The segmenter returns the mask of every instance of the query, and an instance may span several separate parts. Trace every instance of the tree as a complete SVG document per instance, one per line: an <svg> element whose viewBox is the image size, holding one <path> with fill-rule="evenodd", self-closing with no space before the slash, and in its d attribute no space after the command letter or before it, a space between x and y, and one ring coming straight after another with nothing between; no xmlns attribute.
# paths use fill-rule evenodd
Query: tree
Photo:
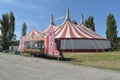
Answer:
<svg viewBox="0 0 120 80"><path fill-rule="evenodd" d="M17 37L16 34L14 34L12 40L12 41L16 41Z"/></svg>
<svg viewBox="0 0 120 80"><path fill-rule="evenodd" d="M1 38L1 34L0 37L0 51L2 51L1 42L2 42Z"/></svg>
<svg viewBox="0 0 120 80"><path fill-rule="evenodd" d="M22 26L22 30L21 34L22 36L26 35L27 26L25 22L24 22Z"/></svg>
<svg viewBox="0 0 120 80"><path fill-rule="evenodd" d="M17 38L16 34L14 34L12 39L11 42L11 46L18 46L18 41L15 39Z"/></svg>
<svg viewBox="0 0 120 80"><path fill-rule="evenodd" d="M0 37L0 45L1 47L2 38L1 34Z"/></svg>
<svg viewBox="0 0 120 80"><path fill-rule="evenodd" d="M8 14L4 14L2 15L2 19L0 19L0 21L1 27L0 27L2 35L1 34L2 43L1 41L2 49L2 50L7 49L9 49L10 44L11 46L13 35L14 37L15 23L15 18L13 12L8 13L10 14L6 13Z"/></svg>
<svg viewBox="0 0 120 80"><path fill-rule="evenodd" d="M1 28L0 30L0 47L1 45L2 38L1 35Z"/></svg>
<svg viewBox="0 0 120 80"><path fill-rule="evenodd" d="M120 37L118 37L117 40L118 40L117 45L117 49L120 50Z"/></svg>
<svg viewBox="0 0 120 80"><path fill-rule="evenodd" d="M71 22L77 25L78 25L76 21L77 20L72 20Z"/></svg>
<svg viewBox="0 0 120 80"><path fill-rule="evenodd" d="M91 16L90 15L86 21L85 19L85 23L86 27L87 27L93 30L94 32L95 30L94 18Z"/></svg>
<svg viewBox="0 0 120 80"><path fill-rule="evenodd" d="M120 41L120 37L118 37L119 42Z"/></svg>
<svg viewBox="0 0 120 80"><path fill-rule="evenodd" d="M111 41L111 45L113 49L117 47L116 45L118 40L117 39L117 28L116 21L113 14L110 13L107 17L106 22L106 37Z"/></svg>

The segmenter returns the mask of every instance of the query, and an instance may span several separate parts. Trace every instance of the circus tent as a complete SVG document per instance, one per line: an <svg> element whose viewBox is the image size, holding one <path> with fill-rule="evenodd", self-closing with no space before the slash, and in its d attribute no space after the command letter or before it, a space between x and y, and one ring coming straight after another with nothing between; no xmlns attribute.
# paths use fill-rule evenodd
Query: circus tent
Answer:
<svg viewBox="0 0 120 80"><path fill-rule="evenodd" d="M43 31L44 33L48 33L52 30L56 31L56 30L58 27L54 24L53 15L51 15L50 23L48 27L48 28Z"/></svg>
<svg viewBox="0 0 120 80"><path fill-rule="evenodd" d="M60 25L55 32L56 45L57 44L61 45L58 47L63 51L99 51L111 48L110 43L110 41L100 36L90 29L85 26L84 23L82 23L79 25L77 25L71 22L70 18L69 9L68 9L66 14L66 18L62 25Z"/></svg>
<svg viewBox="0 0 120 80"><path fill-rule="evenodd" d="M23 41L24 45L23 43L24 47L24 51L26 52L30 52L30 53L35 51L36 53L41 51L42 53L44 50L44 33L42 32L36 31L38 30L33 29L31 32L24 36L24 43ZM20 43L21 45L22 41L20 38ZM38 50L38 48L39 48L39 49ZM40 49L41 49L41 50L40 51Z"/></svg>
<svg viewBox="0 0 120 80"><path fill-rule="evenodd" d="M107 50L111 48L110 41L105 38L104 38L97 34L93 31L85 26L84 23L83 17L82 16L82 20L80 24L81 25L77 25L71 22L73 21L70 20L70 16L69 9L68 9L66 14L66 18L64 22L59 26L57 26L55 25L53 20L53 16L51 16L50 24L49 25L47 29L46 29L42 32L40 32L34 29L35 30L33 30L29 33L23 37L21 37L20 42L19 51L20 49L22 53L25 50L23 49L29 48L27 49L34 47L41 48L39 47L43 48L44 46L44 51L49 55L60 56L58 55L62 52L61 51L65 52L63 51L74 51L72 52L77 51L103 51ZM25 45L27 45L23 47L25 48L20 47L24 45Z"/></svg>
<svg viewBox="0 0 120 80"><path fill-rule="evenodd" d="M20 38L19 48L18 46L18 51L23 52L24 52L25 48L24 41L24 37L22 35Z"/></svg>
<svg viewBox="0 0 120 80"><path fill-rule="evenodd" d="M24 36L25 40L25 41L34 40L44 39L44 33L42 32L40 32L34 29L34 30L31 31L31 32Z"/></svg>
<svg viewBox="0 0 120 80"><path fill-rule="evenodd" d="M54 23L53 16L54 15L51 15L50 24L46 30L44 30L45 36L45 48L46 46L45 50L46 54L50 56L59 56L60 54L61 53L57 50L55 40L55 33L54 32L57 28Z"/></svg>

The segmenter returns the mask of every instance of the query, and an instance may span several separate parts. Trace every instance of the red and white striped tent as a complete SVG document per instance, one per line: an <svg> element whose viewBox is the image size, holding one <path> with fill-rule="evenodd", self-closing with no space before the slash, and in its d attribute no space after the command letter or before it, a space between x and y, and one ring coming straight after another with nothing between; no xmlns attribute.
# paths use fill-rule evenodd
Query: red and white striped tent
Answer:
<svg viewBox="0 0 120 80"><path fill-rule="evenodd" d="M32 40L37 40L45 38L44 37L44 33L42 32L40 32L34 29L34 30L31 31L31 32L24 36L26 42L27 41Z"/></svg>
<svg viewBox="0 0 120 80"><path fill-rule="evenodd" d="M19 48L18 46L18 51L23 52L25 51L27 45L24 43L27 41L31 41L32 42L33 41L44 40L44 33L42 32L40 32L36 30L32 30L31 32L26 35L21 37L20 39Z"/></svg>
<svg viewBox="0 0 120 80"><path fill-rule="evenodd" d="M18 51L23 52L24 52L25 48L24 41L25 41L23 36L21 36L20 39L18 50Z"/></svg>
<svg viewBox="0 0 120 80"><path fill-rule="evenodd" d="M55 34L56 34L55 38L57 39L57 38L61 39L60 38L62 39L67 38L73 39L80 38L84 39L82 38L87 39L85 38L94 39L106 39L104 38L103 38L97 34L93 31L89 29L86 27L85 26L83 23L81 28L81 26L78 26L73 23L69 20L67 20L56 30Z"/></svg>
<svg viewBox="0 0 120 80"><path fill-rule="evenodd" d="M79 26L71 22L70 19L69 12L69 8L66 15L66 19L60 27L55 31L55 35L56 43L60 45L59 48L63 51L103 51L107 49L111 48L110 43L110 41L100 36L90 29L85 26L84 23L81 23Z"/></svg>
<svg viewBox="0 0 120 80"><path fill-rule="evenodd" d="M47 29L46 29L42 32L47 33L49 33L53 28L55 32L58 27L53 24L50 24Z"/></svg>
<svg viewBox="0 0 120 80"><path fill-rule="evenodd" d="M61 53L57 50L55 42L55 33L54 32L57 28L54 23L53 18L53 16L51 16L50 24L46 30L44 31L45 35L45 48L46 46L45 50L46 54L48 54L50 56L59 56L60 54Z"/></svg>
<svg viewBox="0 0 120 80"><path fill-rule="evenodd" d="M57 31L56 30L58 27L54 24L53 15L51 15L50 23L48 27L48 28L43 31L44 33L48 33L52 31L51 30Z"/></svg>

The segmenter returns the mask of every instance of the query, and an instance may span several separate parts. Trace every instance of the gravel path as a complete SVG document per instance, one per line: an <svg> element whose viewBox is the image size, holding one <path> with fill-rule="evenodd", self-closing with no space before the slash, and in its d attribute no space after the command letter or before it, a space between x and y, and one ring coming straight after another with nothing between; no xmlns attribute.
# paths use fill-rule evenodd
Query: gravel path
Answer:
<svg viewBox="0 0 120 80"><path fill-rule="evenodd" d="M37 58L27 57L16 55L12 55L4 53L5 54L0 53L0 80L120 80L120 72L108 70L95 68L83 66L74 65L57 61L54 61L45 59Z"/></svg>

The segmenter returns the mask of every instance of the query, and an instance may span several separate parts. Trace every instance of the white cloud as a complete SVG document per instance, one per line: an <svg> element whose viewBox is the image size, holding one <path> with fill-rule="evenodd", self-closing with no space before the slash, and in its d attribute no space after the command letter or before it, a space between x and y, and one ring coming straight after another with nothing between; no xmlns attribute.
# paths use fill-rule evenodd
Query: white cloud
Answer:
<svg viewBox="0 0 120 80"><path fill-rule="evenodd" d="M34 10L32 9L37 9L42 6L38 5L40 4L33 2L35 1L23 0L0 0L1 3L6 3L20 8Z"/></svg>
<svg viewBox="0 0 120 80"><path fill-rule="evenodd" d="M55 21L57 21L64 18L64 16L60 16L60 17L55 18Z"/></svg>
<svg viewBox="0 0 120 80"><path fill-rule="evenodd" d="M0 0L0 2L7 3L14 1L12 0Z"/></svg>
<svg viewBox="0 0 120 80"><path fill-rule="evenodd" d="M20 0L15 0L17 1L13 1L11 4L15 6L24 10L24 9L29 10L38 11L38 9L40 13L41 12L45 10L46 10L44 6L42 5L39 4L41 3L37 3L33 1L24 0L26 1Z"/></svg>
<svg viewBox="0 0 120 80"><path fill-rule="evenodd" d="M21 8L28 9L34 9L38 7L36 4L28 2L26 5L23 1L19 1L21 2L14 2L13 5L14 5Z"/></svg>

